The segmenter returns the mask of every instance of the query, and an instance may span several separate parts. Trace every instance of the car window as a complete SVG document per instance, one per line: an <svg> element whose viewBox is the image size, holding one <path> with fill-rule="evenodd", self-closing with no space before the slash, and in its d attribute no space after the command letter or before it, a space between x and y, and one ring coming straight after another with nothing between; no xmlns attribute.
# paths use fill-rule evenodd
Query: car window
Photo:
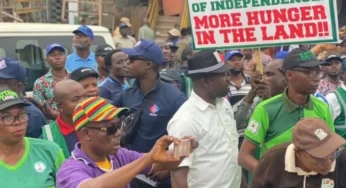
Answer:
<svg viewBox="0 0 346 188"><path fill-rule="evenodd" d="M48 71L49 67L45 62L46 56L46 52L45 47L52 43L57 42L64 46L67 55L75 51L72 42L72 36L25 36L21 37L0 37L0 44L7 44L5 45L1 45L0 50L0 57L10 57L8 58L18 59L20 63L24 66L27 72L27 80L25 86L26 91L32 91L33 86L36 79L40 77ZM93 43L91 46L91 50L94 51L98 45L106 43L102 36L95 36Z"/></svg>

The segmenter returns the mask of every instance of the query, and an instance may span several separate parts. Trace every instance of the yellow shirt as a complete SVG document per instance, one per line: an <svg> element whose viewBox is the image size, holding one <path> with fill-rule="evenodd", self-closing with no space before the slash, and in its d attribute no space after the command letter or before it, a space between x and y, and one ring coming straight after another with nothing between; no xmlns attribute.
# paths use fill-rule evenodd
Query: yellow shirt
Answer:
<svg viewBox="0 0 346 188"><path fill-rule="evenodd" d="M99 162L95 162L97 166L101 169L105 171L109 171L113 170L113 167L111 163L108 159L108 157L105 161Z"/></svg>

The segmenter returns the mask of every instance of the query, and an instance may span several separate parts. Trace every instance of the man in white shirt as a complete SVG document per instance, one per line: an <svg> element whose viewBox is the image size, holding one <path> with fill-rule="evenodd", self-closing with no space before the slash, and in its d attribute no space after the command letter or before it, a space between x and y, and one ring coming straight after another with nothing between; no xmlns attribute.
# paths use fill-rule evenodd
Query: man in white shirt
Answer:
<svg viewBox="0 0 346 188"><path fill-rule="evenodd" d="M172 188L239 188L241 180L241 169L237 162L238 148L238 140L239 136L237 132L232 108L229 103L224 97L228 94L230 78L228 74L229 70L228 65L224 63L222 55L215 51L202 51L198 53L188 61L188 76L193 80L193 91L189 99L184 103L171 120L168 125L168 134L181 138L188 135L196 137L199 142L199 148L195 150L193 155L185 159L177 169L171 172Z"/></svg>
<svg viewBox="0 0 346 188"><path fill-rule="evenodd" d="M341 82L341 86L334 91L326 95L326 99L328 102L332 115L334 122L336 133L343 137L344 138L346 138L346 88L345 83ZM342 69L344 73L346 70L346 65L343 65Z"/></svg>

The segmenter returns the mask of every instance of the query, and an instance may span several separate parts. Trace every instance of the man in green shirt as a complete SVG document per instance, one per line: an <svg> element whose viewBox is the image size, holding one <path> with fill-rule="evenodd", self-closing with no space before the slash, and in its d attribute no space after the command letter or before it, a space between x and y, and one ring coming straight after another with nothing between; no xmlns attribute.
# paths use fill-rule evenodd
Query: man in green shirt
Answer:
<svg viewBox="0 0 346 188"><path fill-rule="evenodd" d="M287 80L288 88L281 94L273 97L260 103L255 109L251 117L247 128L245 132L245 138L240 150L238 161L241 166L252 172L253 172L256 167L258 162L253 155L257 148L261 146L261 154L274 146L291 141L292 137L292 130L295 124L301 119L305 117L318 117L326 121L332 131L334 131L333 121L329 110L327 104L311 95L315 93L321 78L321 71L319 66L325 64L325 62L318 61L312 51L307 51L300 49L295 49L289 53L283 63L283 71Z"/></svg>
<svg viewBox="0 0 346 188"><path fill-rule="evenodd" d="M142 22L143 22L143 26L141 27L140 28L138 32L138 40L142 40L143 39L153 41L155 36L154 31L150 28L149 24L148 19L144 18Z"/></svg>

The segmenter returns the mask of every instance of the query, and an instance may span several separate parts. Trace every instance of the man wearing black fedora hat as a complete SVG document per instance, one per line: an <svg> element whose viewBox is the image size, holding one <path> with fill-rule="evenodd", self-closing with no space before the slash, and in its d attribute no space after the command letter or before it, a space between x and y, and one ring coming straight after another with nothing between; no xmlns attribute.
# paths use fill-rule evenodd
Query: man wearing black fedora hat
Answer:
<svg viewBox="0 0 346 188"><path fill-rule="evenodd" d="M241 175L241 170L237 163L238 145L238 140L239 136L237 132L232 107L225 97L229 90L229 86L230 78L228 74L229 70L228 65L224 63L224 59L222 55L215 51L208 50L206 51L201 51L188 60L188 76L192 79L193 85L193 90L189 99L183 104L170 121L167 128L169 134L181 138L187 135L193 135L198 139L201 147L195 150L193 156L185 159L178 168L171 173L173 186L181 188L220 187L231 188L240 187Z"/></svg>

